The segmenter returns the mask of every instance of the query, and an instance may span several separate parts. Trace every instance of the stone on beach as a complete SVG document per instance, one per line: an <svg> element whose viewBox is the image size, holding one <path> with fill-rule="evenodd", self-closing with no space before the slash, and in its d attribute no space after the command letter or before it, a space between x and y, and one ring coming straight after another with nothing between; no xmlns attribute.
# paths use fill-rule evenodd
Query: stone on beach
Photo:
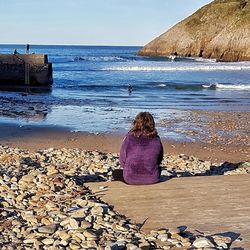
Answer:
<svg viewBox="0 0 250 250"><path fill-rule="evenodd" d="M54 243L54 239L49 238L45 238L47 239L42 240L42 243L45 245L52 245Z"/></svg>
<svg viewBox="0 0 250 250"><path fill-rule="evenodd" d="M210 239L205 238L200 238L196 239L193 243L193 247L194 246L197 248L214 247L216 246L209 240Z"/></svg>
<svg viewBox="0 0 250 250"><path fill-rule="evenodd" d="M53 234L56 230L57 228L57 224L49 224L51 225L43 226L38 228L38 232L43 233Z"/></svg>

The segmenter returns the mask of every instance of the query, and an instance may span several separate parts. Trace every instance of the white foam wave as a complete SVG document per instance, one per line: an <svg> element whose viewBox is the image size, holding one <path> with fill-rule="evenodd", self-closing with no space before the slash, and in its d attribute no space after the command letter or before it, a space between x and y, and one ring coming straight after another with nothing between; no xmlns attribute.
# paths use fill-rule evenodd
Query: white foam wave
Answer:
<svg viewBox="0 0 250 250"><path fill-rule="evenodd" d="M250 85L244 84L240 84L236 85L232 84L222 84L217 83L208 85L203 85L201 86L205 88L218 89L235 90L250 90Z"/></svg>
<svg viewBox="0 0 250 250"><path fill-rule="evenodd" d="M102 61L106 62L113 61L126 61L127 59L122 57L116 56L101 56L97 57L93 56L85 56L81 57L75 57L74 61L82 61L80 60L87 61L92 61L97 62Z"/></svg>
<svg viewBox="0 0 250 250"><path fill-rule="evenodd" d="M168 59L171 59L173 61L183 61L181 60L188 61L186 60L198 62L211 63L216 63L217 61L218 60L209 58L195 57L180 57L172 55L168 57L170 58Z"/></svg>
<svg viewBox="0 0 250 250"><path fill-rule="evenodd" d="M193 60L199 62L214 62L215 64L216 60L217 59L210 59L199 57L192 57Z"/></svg>
<svg viewBox="0 0 250 250"><path fill-rule="evenodd" d="M155 66L151 67L147 66L146 67L142 66L128 66L116 67L112 67L104 69L104 70L117 71L216 71L220 70L225 71L235 71L246 70L250 70L250 65L196 65L192 66L178 66L180 67L174 66Z"/></svg>
<svg viewBox="0 0 250 250"><path fill-rule="evenodd" d="M162 87L166 87L166 84L160 84L157 86Z"/></svg>

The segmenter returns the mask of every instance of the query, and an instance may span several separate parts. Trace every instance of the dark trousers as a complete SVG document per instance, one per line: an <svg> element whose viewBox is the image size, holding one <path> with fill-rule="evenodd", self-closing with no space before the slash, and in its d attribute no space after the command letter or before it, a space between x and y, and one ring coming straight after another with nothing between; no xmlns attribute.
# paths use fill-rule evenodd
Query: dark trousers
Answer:
<svg viewBox="0 0 250 250"><path fill-rule="evenodd" d="M114 181L121 181L125 183L125 181L123 177L123 169L116 169L114 170L113 170L112 174ZM162 171L161 167L159 167L159 177L161 177L161 171Z"/></svg>
<svg viewBox="0 0 250 250"><path fill-rule="evenodd" d="M116 169L112 171L114 172L112 174L114 181L120 181L125 182L123 176L123 169Z"/></svg>

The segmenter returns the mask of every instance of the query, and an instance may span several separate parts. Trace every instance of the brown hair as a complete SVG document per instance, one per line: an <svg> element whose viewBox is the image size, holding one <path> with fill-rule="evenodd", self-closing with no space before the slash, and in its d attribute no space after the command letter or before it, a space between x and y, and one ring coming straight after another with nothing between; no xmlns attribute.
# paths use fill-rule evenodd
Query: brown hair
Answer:
<svg viewBox="0 0 250 250"><path fill-rule="evenodd" d="M155 124L153 116L148 112L140 112L135 118L132 124L132 128L130 130L131 133L138 137L145 135L152 138L157 136L158 135L157 131L155 127Z"/></svg>

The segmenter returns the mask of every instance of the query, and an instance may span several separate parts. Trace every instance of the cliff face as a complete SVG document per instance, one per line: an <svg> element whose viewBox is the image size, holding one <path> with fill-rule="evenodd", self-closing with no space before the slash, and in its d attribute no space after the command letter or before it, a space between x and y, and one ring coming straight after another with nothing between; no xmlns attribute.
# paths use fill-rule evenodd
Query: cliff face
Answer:
<svg viewBox="0 0 250 250"><path fill-rule="evenodd" d="M168 56L172 54L180 56L189 56L196 57L213 58L226 61L237 61L250 60L250 0L216 0L211 3L203 7L196 12L173 27L152 41L140 50L138 54L146 56Z"/></svg>

